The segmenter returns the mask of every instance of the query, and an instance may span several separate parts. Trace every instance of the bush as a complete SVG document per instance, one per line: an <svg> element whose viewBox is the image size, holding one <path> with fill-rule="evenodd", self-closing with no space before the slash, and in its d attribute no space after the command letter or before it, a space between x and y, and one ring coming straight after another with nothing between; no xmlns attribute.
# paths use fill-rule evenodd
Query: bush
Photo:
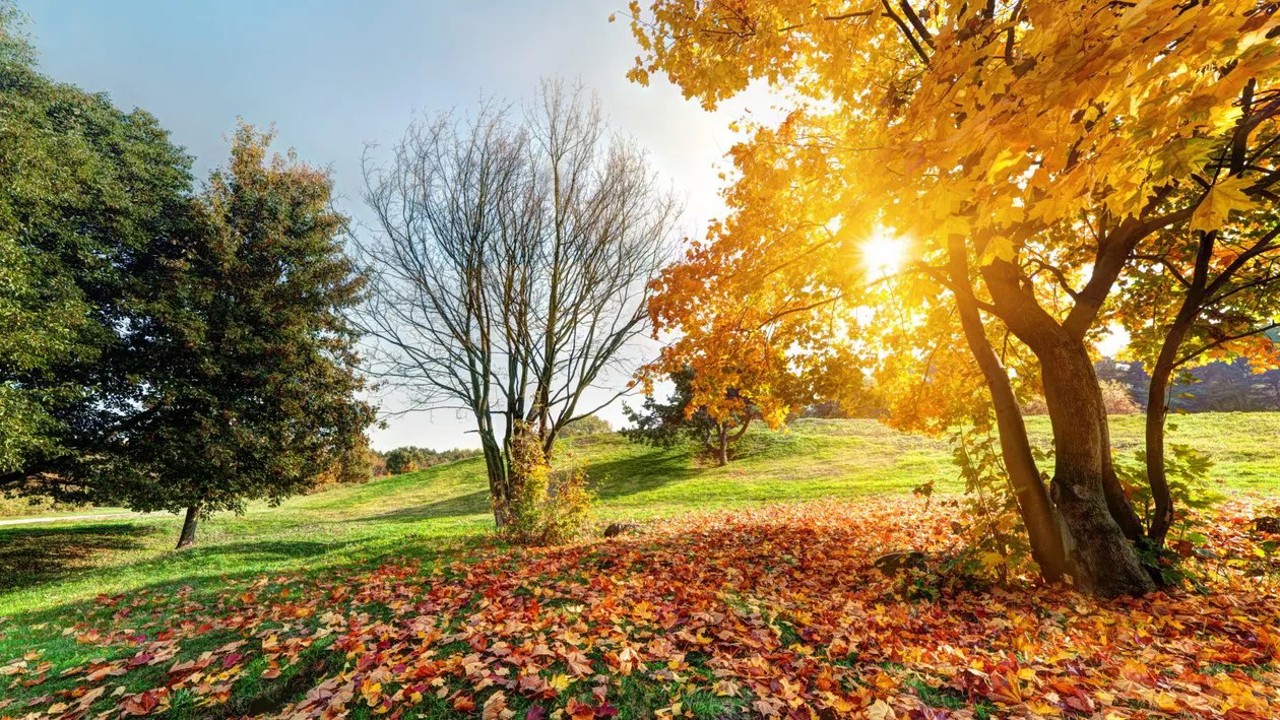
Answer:
<svg viewBox="0 0 1280 720"><path fill-rule="evenodd" d="M612 432L612 428L609 422L595 415L590 415L574 421L564 426L559 432L559 436L563 438L571 438Z"/></svg>
<svg viewBox="0 0 1280 720"><path fill-rule="evenodd" d="M534 433L517 431L513 437L510 457L514 496L508 510L508 516L501 529L502 535L512 543L535 546L561 544L577 538L586 524L594 497L587 487L586 473L580 468L562 472L554 472L547 461L538 438Z"/></svg>
<svg viewBox="0 0 1280 720"><path fill-rule="evenodd" d="M394 475L412 472L445 463L477 456L482 452L476 449L454 449L441 451L411 446L392 449L384 455L385 474Z"/></svg>
<svg viewBox="0 0 1280 720"><path fill-rule="evenodd" d="M1129 388L1122 382L1115 380L1104 380L1100 384L1107 413L1113 415L1123 415L1140 413L1141 408L1134 398Z"/></svg>
<svg viewBox="0 0 1280 720"><path fill-rule="evenodd" d="M1104 404L1109 415L1122 415L1135 414L1142 411L1140 404L1136 401L1129 387L1124 383L1118 380L1101 380L1100 385ZM1023 407L1024 415L1043 415L1048 414L1047 404L1042 396L1036 395L1026 402Z"/></svg>
<svg viewBox="0 0 1280 720"><path fill-rule="evenodd" d="M391 450L385 456L385 465L387 473L391 475L395 475L412 472L418 470L416 448L406 448L402 447Z"/></svg>

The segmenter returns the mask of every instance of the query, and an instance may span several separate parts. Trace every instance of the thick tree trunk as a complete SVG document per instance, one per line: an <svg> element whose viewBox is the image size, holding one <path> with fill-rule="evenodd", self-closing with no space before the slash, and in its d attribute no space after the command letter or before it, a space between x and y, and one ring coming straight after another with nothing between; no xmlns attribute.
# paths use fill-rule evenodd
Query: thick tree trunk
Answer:
<svg viewBox="0 0 1280 720"><path fill-rule="evenodd" d="M1062 531L1033 457L1023 417L1007 373L988 340L976 301L971 292L963 246L953 243L950 269L957 288L956 298L963 331L970 349L983 374L994 406L1002 455L1028 536L1032 554L1046 582L1059 582L1069 573L1068 559Z"/></svg>
<svg viewBox="0 0 1280 720"><path fill-rule="evenodd" d="M1084 344L1068 338L1034 348L1041 364L1045 394L1054 435L1055 467L1051 496L1075 542L1072 557L1076 580L1086 590L1105 597L1144 594L1154 589L1154 582L1139 561L1134 544L1125 535L1112 513L1105 490L1107 458L1111 451L1107 441L1105 408L1096 375Z"/></svg>
<svg viewBox="0 0 1280 720"><path fill-rule="evenodd" d="M722 423L718 428L718 435L717 460L719 466L725 466L728 462L729 435L727 427Z"/></svg>
<svg viewBox="0 0 1280 720"><path fill-rule="evenodd" d="M199 517L199 505L192 505L187 508L184 521L176 547L179 549L190 546L195 543L197 525Z"/></svg>
<svg viewBox="0 0 1280 720"><path fill-rule="evenodd" d="M1134 543L1141 543L1145 541L1145 527L1133 507L1120 483L1114 468L1109 431L1109 420L1105 413L1105 406L1100 422L1100 432L1102 436L1103 458L1103 489L1109 512L1127 539Z"/></svg>

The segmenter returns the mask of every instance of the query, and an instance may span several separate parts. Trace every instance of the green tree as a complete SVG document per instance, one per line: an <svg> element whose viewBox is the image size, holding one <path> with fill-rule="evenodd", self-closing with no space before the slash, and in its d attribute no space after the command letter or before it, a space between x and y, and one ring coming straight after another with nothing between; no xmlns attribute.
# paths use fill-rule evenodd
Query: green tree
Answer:
<svg viewBox="0 0 1280 720"><path fill-rule="evenodd" d="M589 415L566 424L558 434L562 438L579 437L612 432L612 428L608 421L595 415Z"/></svg>
<svg viewBox="0 0 1280 720"><path fill-rule="evenodd" d="M35 54L22 35L18 15L11 4L0 2L0 217L0 428L0 489L49 494L72 500L85 499L110 470L114 449L140 411L137 349L145 334L141 294L150 287L156 260L172 252L172 241L186 221L190 186L189 160L151 116L140 109L125 114L105 97L52 81L35 70Z"/></svg>
<svg viewBox="0 0 1280 720"><path fill-rule="evenodd" d="M695 374L690 367L669 374L674 387L666 403L658 402L652 393L647 394L639 412L624 405L624 411L632 426L621 431L629 439L659 447L671 447L683 437L693 441L712 455L721 467L729 462L731 445L743 436L753 419L759 416L758 409L746 398L732 389L728 392L729 408L724 420L716 420L704 405L693 406L693 385Z"/></svg>
<svg viewBox="0 0 1280 720"><path fill-rule="evenodd" d="M363 451L363 430L374 420L372 407L357 398L363 387L354 346L358 337L343 315L358 300L363 282L340 245L346 220L331 208L331 183L327 174L298 162L293 155L266 157L271 137L243 124L233 138L229 167L215 172L196 203L194 233L180 259L168 265L150 306L153 325L144 418L131 429L123 455L125 465L104 495L137 510L186 511L179 547L193 543L198 519L218 510L242 511L248 499L276 502L305 488L346 456Z"/></svg>

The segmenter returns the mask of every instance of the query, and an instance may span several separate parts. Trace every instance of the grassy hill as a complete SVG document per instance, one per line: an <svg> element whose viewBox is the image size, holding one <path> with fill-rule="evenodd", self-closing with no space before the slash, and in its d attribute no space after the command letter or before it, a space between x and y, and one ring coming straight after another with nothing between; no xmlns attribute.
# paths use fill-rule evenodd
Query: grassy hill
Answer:
<svg viewBox="0 0 1280 720"><path fill-rule="evenodd" d="M61 603L166 583L200 586L226 576L334 566L389 557L424 557L487 538L491 526L482 461L473 459L291 499L277 507L254 505L242 516L225 514L201 524L198 547L173 552L179 519L161 515L0 527L0 617L45 608ZM579 437L564 444L557 461L584 465L600 498L595 513L601 524L617 519L654 519L699 509L907 492L931 478L943 492L960 489L944 441L902 434L869 420L802 420L783 432L753 431L742 442L737 460L722 468L706 464L687 447L659 450L630 443L615 434ZM1170 439L1209 449L1216 460L1213 475L1228 489L1280 494L1280 413L1198 414L1177 419ZM1141 445L1141 416L1114 418L1114 441L1123 453ZM1046 418L1031 418L1032 435L1045 443L1049 432Z"/></svg>
<svg viewBox="0 0 1280 720"><path fill-rule="evenodd" d="M844 716L861 707L863 714L986 718L1121 708L1217 717L1223 707L1251 707L1268 717L1280 679L1276 587L1280 565L1246 530L1257 500L1225 503L1206 529L1214 554L1195 560L1212 591L1153 598L1155 611L1123 601L1105 604L1021 579L1015 592L958 586L937 596L920 595L871 566L882 553L908 547L943 554L956 543L950 508L909 496L918 483L934 479L945 493L959 490L944 442L896 433L871 421L806 421L783 432L754 431L728 467L708 466L686 447L664 451L631 444L613 434L574 439L562 446L557 461L585 465L598 493L597 524L624 518L648 523L640 535L541 549L506 548L492 537L482 462L476 458L357 486L341 487L205 522L198 547L175 552L176 517L148 516L0 527L0 718L85 711L190 718L322 714L372 719L408 707L407 718L502 717L579 717L735 719L767 714L796 702ZM1278 493L1280 415L1198 415L1182 420L1172 439L1213 450L1222 489L1271 499ZM1187 647L1197 647L1197 668L1169 695L1167 677L1131 672L1140 658L1151 667L1181 667ZM1115 440L1126 452L1140 443L1140 417L1116 420ZM1031 430L1044 443L1047 423L1037 417ZM1119 626L1147 628L1150 635L1110 632ZM1132 681L1117 695L1113 679L1122 672ZM948 583L942 575L911 582Z"/></svg>

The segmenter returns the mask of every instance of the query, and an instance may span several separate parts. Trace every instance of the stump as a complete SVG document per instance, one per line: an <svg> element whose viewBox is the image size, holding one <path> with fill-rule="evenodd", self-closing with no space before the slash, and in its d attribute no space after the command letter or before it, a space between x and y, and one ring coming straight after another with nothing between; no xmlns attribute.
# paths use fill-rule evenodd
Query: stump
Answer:
<svg viewBox="0 0 1280 720"><path fill-rule="evenodd" d="M1253 519L1254 530L1274 534L1280 534L1280 517L1272 516L1263 516Z"/></svg>
<svg viewBox="0 0 1280 720"><path fill-rule="evenodd" d="M886 554L876 559L873 565L887 576L895 576L908 569L924 570L926 566L926 557L924 553L917 551L898 551Z"/></svg>
<svg viewBox="0 0 1280 720"><path fill-rule="evenodd" d="M639 529L638 523L624 522L615 522L607 526L604 532L604 538L610 538L627 533L633 532Z"/></svg>

